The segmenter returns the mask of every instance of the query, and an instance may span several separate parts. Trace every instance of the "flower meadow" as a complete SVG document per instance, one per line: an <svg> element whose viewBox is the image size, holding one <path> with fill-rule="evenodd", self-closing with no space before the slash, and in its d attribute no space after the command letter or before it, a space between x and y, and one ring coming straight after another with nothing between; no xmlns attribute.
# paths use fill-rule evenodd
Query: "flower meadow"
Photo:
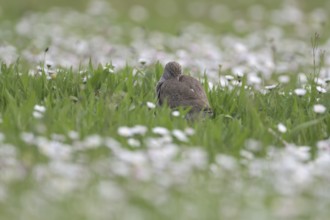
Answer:
<svg viewBox="0 0 330 220"><path fill-rule="evenodd" d="M330 203L330 113L330 67L328 17L326 1L316 1L320 5L306 5L298 1L278 1L272 5L250 1L228 4L211 1L144 1L130 4L117 1L94 0L86 3L83 9L56 7L32 11L0 23L0 219L188 219L328 219ZM184 73L194 76L202 82L214 113L214 117L187 122L185 109L172 110L157 105L155 87L167 62L174 60L183 65ZM5 16L6 9L1 7L0 16Z"/></svg>

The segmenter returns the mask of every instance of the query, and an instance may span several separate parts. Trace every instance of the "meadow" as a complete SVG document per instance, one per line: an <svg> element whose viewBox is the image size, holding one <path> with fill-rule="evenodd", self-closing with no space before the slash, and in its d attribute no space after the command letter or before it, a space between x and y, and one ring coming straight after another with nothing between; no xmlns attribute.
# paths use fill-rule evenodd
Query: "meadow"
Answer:
<svg viewBox="0 0 330 220"><path fill-rule="evenodd" d="M0 1L0 219L190 219L328 219L330 203L329 175L330 159L330 96L329 92L330 72L328 9L330 5L327 1L260 1L252 0L231 2L207 1L111 1L54 1L28 0L24 2ZM202 82L215 115L204 120L188 121L184 118L187 110L174 111L167 107L159 107L156 103L155 87L167 62L174 60L183 65L184 73L195 77Z"/></svg>

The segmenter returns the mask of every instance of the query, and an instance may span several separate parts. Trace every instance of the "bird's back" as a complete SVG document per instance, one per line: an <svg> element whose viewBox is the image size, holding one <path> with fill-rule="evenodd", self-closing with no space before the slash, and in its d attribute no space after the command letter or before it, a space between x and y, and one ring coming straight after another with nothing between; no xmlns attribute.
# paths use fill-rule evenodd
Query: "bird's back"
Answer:
<svg viewBox="0 0 330 220"><path fill-rule="evenodd" d="M191 76L181 75L179 79L179 83L180 82L184 84L188 87L189 87L191 91L193 91L196 97L197 98L204 100L207 104L208 105L209 105L207 97L205 92L204 89L199 81L192 77Z"/></svg>
<svg viewBox="0 0 330 220"><path fill-rule="evenodd" d="M167 103L171 108L184 107L191 107L192 112L202 111L204 109L209 109L209 103L205 92L202 86L199 81L192 77L184 75L181 75L178 80L177 78L167 80L158 85L157 84L157 89L159 104Z"/></svg>

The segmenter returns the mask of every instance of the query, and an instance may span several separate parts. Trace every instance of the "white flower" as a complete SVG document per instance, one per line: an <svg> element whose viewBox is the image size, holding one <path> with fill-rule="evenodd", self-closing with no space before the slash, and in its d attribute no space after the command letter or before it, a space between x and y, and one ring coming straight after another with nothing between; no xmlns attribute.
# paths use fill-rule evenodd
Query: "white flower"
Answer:
<svg viewBox="0 0 330 220"><path fill-rule="evenodd" d="M140 147L141 145L140 141L136 139L132 138L129 138L127 141L130 146L133 147Z"/></svg>
<svg viewBox="0 0 330 220"><path fill-rule="evenodd" d="M137 69L133 69L132 74L134 77L138 72L138 70Z"/></svg>
<svg viewBox="0 0 330 220"><path fill-rule="evenodd" d="M221 87L227 87L228 86L228 82L224 76L220 76L219 79L219 83Z"/></svg>
<svg viewBox="0 0 330 220"><path fill-rule="evenodd" d="M218 154L215 159L217 164L221 167L227 170L233 170L237 167L237 163L236 159L230 156L221 154Z"/></svg>
<svg viewBox="0 0 330 220"><path fill-rule="evenodd" d="M195 130L192 128L188 127L187 128L186 127L184 131L187 135L191 135L190 136L195 134Z"/></svg>
<svg viewBox="0 0 330 220"><path fill-rule="evenodd" d="M232 67L232 72L239 78L243 78L244 74L245 70L244 72L244 67L234 67L233 69Z"/></svg>
<svg viewBox="0 0 330 220"><path fill-rule="evenodd" d="M191 168L196 168L201 169L205 167L207 165L208 159L207 155L205 151L199 148L192 148L183 152L183 155L185 162L188 166L189 164Z"/></svg>
<svg viewBox="0 0 330 220"><path fill-rule="evenodd" d="M151 102L148 102L146 103L148 108L152 109L156 107L156 105L155 104Z"/></svg>
<svg viewBox="0 0 330 220"><path fill-rule="evenodd" d="M35 105L34 108L33 116L38 119L42 118L43 116L43 114L46 110L47 109L43 106L39 105Z"/></svg>
<svg viewBox="0 0 330 220"><path fill-rule="evenodd" d="M172 114L172 116L176 117L180 116L180 112L178 111L173 111Z"/></svg>
<svg viewBox="0 0 330 220"><path fill-rule="evenodd" d="M232 85L237 86L241 86L242 84L240 81L236 80L232 80L231 83L232 81Z"/></svg>
<svg viewBox="0 0 330 220"><path fill-rule="evenodd" d="M245 142L245 148L252 152L256 152L260 151L262 147L262 143L260 141L253 139L247 139Z"/></svg>
<svg viewBox="0 0 330 220"><path fill-rule="evenodd" d="M318 92L322 93L326 93L326 89L320 86L317 86L316 88Z"/></svg>
<svg viewBox="0 0 330 220"><path fill-rule="evenodd" d="M149 148L160 148L167 144L169 144L173 142L173 140L172 136L168 135L163 135L162 137L154 138L146 138L144 141L145 145Z"/></svg>
<svg viewBox="0 0 330 220"><path fill-rule="evenodd" d="M286 75L282 75L280 76L279 76L278 80L280 81L278 82L285 83L291 82L290 81L290 77Z"/></svg>
<svg viewBox="0 0 330 220"><path fill-rule="evenodd" d="M73 140L75 140L79 139L79 133L76 131L69 131L68 134L69 138Z"/></svg>
<svg viewBox="0 0 330 220"><path fill-rule="evenodd" d="M118 132L119 135L126 137L132 136L133 134L133 133L129 127L123 126L124 127L119 127L117 132Z"/></svg>
<svg viewBox="0 0 330 220"><path fill-rule="evenodd" d="M156 134L158 134L164 136L169 134L169 133L168 129L167 129L163 127L156 127L152 129L152 132Z"/></svg>
<svg viewBox="0 0 330 220"><path fill-rule="evenodd" d="M108 68L109 73L114 73L114 69L112 68Z"/></svg>
<svg viewBox="0 0 330 220"><path fill-rule="evenodd" d="M32 144L35 138L34 134L33 133L23 132L20 136L21 138L25 143Z"/></svg>
<svg viewBox="0 0 330 220"><path fill-rule="evenodd" d="M51 159L62 160L66 160L70 158L71 157L72 149L70 146L57 141L50 141L47 139L43 137L40 137L36 139L36 143L39 149L43 154Z"/></svg>
<svg viewBox="0 0 330 220"><path fill-rule="evenodd" d="M271 85L265 86L265 89L270 90L272 90L276 88L278 86L275 84L273 85Z"/></svg>
<svg viewBox="0 0 330 220"><path fill-rule="evenodd" d="M294 92L296 95L300 96L304 96L306 94L306 90L302 88L297 88L299 89L295 89Z"/></svg>
<svg viewBox="0 0 330 220"><path fill-rule="evenodd" d="M307 83L308 80L306 74L302 73L301 72L298 76L298 81L299 79L300 83L304 83L302 84Z"/></svg>
<svg viewBox="0 0 330 220"><path fill-rule="evenodd" d="M147 59L143 58L140 58L138 62L142 65L145 65L149 63Z"/></svg>
<svg viewBox="0 0 330 220"><path fill-rule="evenodd" d="M252 160L254 157L253 153L252 153L249 151L245 150L241 150L240 153L241 157L246 158L244 159Z"/></svg>
<svg viewBox="0 0 330 220"><path fill-rule="evenodd" d="M280 122L277 126L279 132L284 133L288 132L287 131L287 129L285 125L281 123Z"/></svg>
<svg viewBox="0 0 330 220"><path fill-rule="evenodd" d="M43 118L43 114L37 111L34 111L33 114L34 117L38 119L39 119Z"/></svg>
<svg viewBox="0 0 330 220"><path fill-rule="evenodd" d="M188 140L187 136L186 135L183 131L176 129L175 128L172 132L173 136L174 136L179 140L183 142L187 142Z"/></svg>
<svg viewBox="0 0 330 220"><path fill-rule="evenodd" d="M291 156L296 159L300 161L305 161L309 159L310 157L310 152L311 148L307 146L302 146L296 147L298 146L291 146L293 145L286 147L285 152L286 156Z"/></svg>
<svg viewBox="0 0 330 220"><path fill-rule="evenodd" d="M129 164L141 165L146 163L148 159L146 154L140 151L135 151L123 150L117 153L119 154L116 155L118 159Z"/></svg>
<svg viewBox="0 0 330 220"><path fill-rule="evenodd" d="M102 137L98 135L95 134L93 135L88 136L84 139L83 144L87 149L91 149L96 148L102 145L103 141Z"/></svg>
<svg viewBox="0 0 330 220"><path fill-rule="evenodd" d="M50 60L46 60L45 63L45 68L50 68L54 66L54 62Z"/></svg>
<svg viewBox="0 0 330 220"><path fill-rule="evenodd" d="M319 78L315 78L314 82L315 80L315 84L316 82L319 86L320 85L326 86L326 84L325 80Z"/></svg>
<svg viewBox="0 0 330 220"><path fill-rule="evenodd" d="M225 75L225 77L227 81L231 81L235 79L234 78L232 75Z"/></svg>
<svg viewBox="0 0 330 220"><path fill-rule="evenodd" d="M156 169L157 168L164 169L167 164L176 156L179 150L178 146L173 144L166 144L161 147L157 148L150 148L148 151L148 155L150 159L153 163Z"/></svg>
<svg viewBox="0 0 330 220"><path fill-rule="evenodd" d="M324 105L320 104L317 104L313 106L313 109L315 113L321 114L325 112L326 111L326 107Z"/></svg>
<svg viewBox="0 0 330 220"><path fill-rule="evenodd" d="M131 129L134 135L135 134L144 135L147 131L148 130L146 126L141 125L137 125L131 128Z"/></svg>
<svg viewBox="0 0 330 220"><path fill-rule="evenodd" d="M38 112L43 113L47 110L46 109L44 106L39 105L35 105L34 108L34 110Z"/></svg>
<svg viewBox="0 0 330 220"><path fill-rule="evenodd" d="M212 90L214 88L214 84L212 82L208 82L208 86L209 90Z"/></svg>
<svg viewBox="0 0 330 220"><path fill-rule="evenodd" d="M246 77L249 77L247 78L249 83L252 84L261 84L262 80L262 79L255 74L250 74Z"/></svg>
<svg viewBox="0 0 330 220"><path fill-rule="evenodd" d="M326 139L328 140L321 140L317 142L317 148L322 151L326 151L330 152L330 139Z"/></svg>
<svg viewBox="0 0 330 220"><path fill-rule="evenodd" d="M146 127L142 125L137 125L131 128L126 126L120 127L118 129L118 134L125 137L130 137L137 134L144 135L147 131L147 127Z"/></svg>

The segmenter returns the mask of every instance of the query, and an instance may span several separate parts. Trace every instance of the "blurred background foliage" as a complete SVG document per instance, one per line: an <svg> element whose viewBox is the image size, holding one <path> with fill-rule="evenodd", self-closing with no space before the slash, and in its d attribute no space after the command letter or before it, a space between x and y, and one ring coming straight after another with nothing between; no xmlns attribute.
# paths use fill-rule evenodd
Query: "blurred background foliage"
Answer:
<svg viewBox="0 0 330 220"><path fill-rule="evenodd" d="M63 7L72 8L80 10L84 9L86 7L88 0L32 0L23 0L25 1L17 0L0 0L0 18L8 20L12 20L17 19L27 14L28 13L42 11L47 10L54 7Z"/></svg>
<svg viewBox="0 0 330 220"><path fill-rule="evenodd" d="M201 24L209 28L208 32L213 33L234 33L238 35L264 29L274 23L273 12L279 11L285 7L293 5L292 13L295 13L295 8L300 8L305 13L325 13L326 11L330 11L330 1L324 0L280 0L276 1L272 0L237 0L233 1L223 0L27 0L23 1L17 0L0 0L0 21L15 21L30 13L45 12L54 8L58 8L70 10L75 10L83 12L88 9L91 4L100 1L104 1L109 2L113 10L111 14L109 12L109 21L119 24L127 30L137 27L141 27L147 30L156 30L162 32L168 32L172 34L180 34L185 26L192 23ZM313 30L322 36L321 42L328 34L330 29L328 22L323 22L321 28ZM286 33L295 35L296 30L290 26L285 27ZM302 40L307 40L312 36L313 32ZM246 27L246 21L254 25ZM312 26L307 20L302 22L306 22L306 26ZM318 9L323 9L323 12L318 12Z"/></svg>
<svg viewBox="0 0 330 220"><path fill-rule="evenodd" d="M299 5L306 12L317 8L330 9L330 1L324 0L315 0L311 1L307 0L280 0L276 1L272 0L237 0L233 1L223 0L108 0L116 10L120 19L127 19L130 9L134 6L143 6L148 12L151 24L154 21L168 23L172 26L179 19L188 19L193 21L196 20L205 22L209 22L209 14L210 10L218 5L223 5L231 9L233 16L244 16L250 7L254 5L259 5L267 9L275 9L281 6L283 2ZM0 18L12 20L20 17L28 13L47 10L54 7L61 7L79 10L84 10L91 0L7 0L0 0Z"/></svg>

